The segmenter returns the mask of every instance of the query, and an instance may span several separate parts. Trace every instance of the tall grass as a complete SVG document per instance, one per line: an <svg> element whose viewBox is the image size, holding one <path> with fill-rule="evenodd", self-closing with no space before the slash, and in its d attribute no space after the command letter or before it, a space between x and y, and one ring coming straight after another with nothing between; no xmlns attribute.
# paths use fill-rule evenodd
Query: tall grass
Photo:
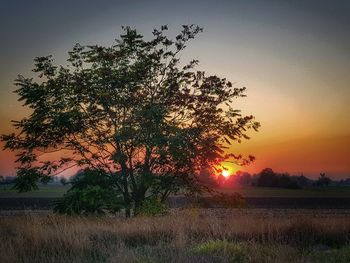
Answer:
<svg viewBox="0 0 350 263"><path fill-rule="evenodd" d="M191 209L178 211L163 217L143 217L127 219L121 218L89 218L52 215L16 216L0 218L0 262L168 262L322 262L350 262L350 222L349 217L329 214L317 215L298 213L276 216L275 214L241 213L237 210L205 210Z"/></svg>

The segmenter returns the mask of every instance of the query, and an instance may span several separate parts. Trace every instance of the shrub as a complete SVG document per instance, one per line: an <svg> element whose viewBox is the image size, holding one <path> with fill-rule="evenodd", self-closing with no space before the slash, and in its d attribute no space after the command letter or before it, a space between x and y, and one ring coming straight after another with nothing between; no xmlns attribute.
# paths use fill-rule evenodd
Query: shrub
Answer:
<svg viewBox="0 0 350 263"><path fill-rule="evenodd" d="M247 255L246 250L243 246L237 243L229 242L225 240L211 240L206 242L198 244L191 249L191 252L195 254L214 255L214 256L225 257L229 256L230 258L230 262L248 262L246 261L250 259Z"/></svg>
<svg viewBox="0 0 350 263"><path fill-rule="evenodd" d="M54 211L63 214L79 214L83 215L98 214L103 214L107 212L111 212L114 213L118 211L122 208L122 200L116 196L116 195L113 191L109 189L105 189L99 186L88 186L83 189L75 189L71 190L66 194L64 195L63 199L58 201L55 206Z"/></svg>
<svg viewBox="0 0 350 263"><path fill-rule="evenodd" d="M123 201L119 193L111 186L110 182L111 178L105 173L103 171L86 169L78 174L71 182L72 186L63 197L63 198L56 203L54 210L56 212L64 214L79 214L83 215L96 214L103 214L107 212L115 213L116 212L123 208Z"/></svg>
<svg viewBox="0 0 350 263"><path fill-rule="evenodd" d="M144 200L140 206L136 208L135 209L134 213L136 214L134 215L149 216L153 216L166 215L168 212L168 208L166 204L162 203L159 199L153 198L149 198L145 200Z"/></svg>

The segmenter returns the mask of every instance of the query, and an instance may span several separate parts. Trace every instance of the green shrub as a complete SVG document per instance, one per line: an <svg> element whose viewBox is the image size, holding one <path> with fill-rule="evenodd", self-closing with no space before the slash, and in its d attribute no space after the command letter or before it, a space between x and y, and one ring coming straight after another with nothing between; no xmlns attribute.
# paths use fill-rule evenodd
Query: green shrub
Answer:
<svg viewBox="0 0 350 263"><path fill-rule="evenodd" d="M206 242L198 244L191 249L190 252L195 254L208 255L223 257L227 258L228 257L230 258L230 262L247 262L249 258L247 254L246 248L238 243L235 243L224 240L211 240Z"/></svg>
<svg viewBox="0 0 350 263"><path fill-rule="evenodd" d="M134 210L135 215L148 216L155 216L164 215L168 213L168 208L166 204L162 203L159 199L153 198L147 198L149 199L145 199L139 207L135 208L135 212Z"/></svg>
<svg viewBox="0 0 350 263"><path fill-rule="evenodd" d="M75 189L70 191L64 195L63 199L58 201L55 206L54 211L59 213L66 214L80 214L84 215L95 214L103 214L107 212L111 212L114 213L118 211L122 208L122 201L117 197L115 192L114 192L109 189L105 189L99 186L88 186L83 189Z"/></svg>
<svg viewBox="0 0 350 263"><path fill-rule="evenodd" d="M118 192L112 187L110 182L111 178L105 173L99 170L93 170L87 169L76 176L71 182L72 186L63 197L63 198L56 203L53 211L64 214L78 214L82 215L97 214L103 214L107 212L115 213L116 212L123 208L123 200L119 192Z"/></svg>

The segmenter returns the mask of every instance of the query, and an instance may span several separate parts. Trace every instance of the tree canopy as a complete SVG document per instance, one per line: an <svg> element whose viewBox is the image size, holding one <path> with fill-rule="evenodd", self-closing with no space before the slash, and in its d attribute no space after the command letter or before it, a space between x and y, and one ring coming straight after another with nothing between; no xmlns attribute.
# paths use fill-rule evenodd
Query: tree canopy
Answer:
<svg viewBox="0 0 350 263"><path fill-rule="evenodd" d="M225 152L225 148L233 142L249 138L245 132L249 129L258 130L259 123L255 121L253 116L243 116L239 110L234 108L234 99L244 96L245 88L234 87L230 81L195 69L198 59L183 64L178 57L191 39L201 32L202 28L192 25L184 25L180 33L172 39L167 36L167 25L154 30L152 39L147 40L136 30L129 27L123 27L123 34L110 46L106 47L97 45L87 46L76 44L69 54L67 65L59 66L55 65L52 56L39 57L35 58L34 77L18 76L15 83L18 88L16 92L25 107L29 107L32 112L28 117L14 123L16 133L1 136L6 149L18 151L18 181L23 183L20 189L27 190L33 187L35 182L57 174L74 166L102 171L110 178L109 183L123 198L126 208L137 207L148 196L158 197L163 200L170 194L180 188L192 191L198 189L198 181L196 177L202 167L211 167L229 159L243 163L253 160L250 155L246 160L240 156ZM64 157L44 160L43 154L57 151L65 152Z"/></svg>

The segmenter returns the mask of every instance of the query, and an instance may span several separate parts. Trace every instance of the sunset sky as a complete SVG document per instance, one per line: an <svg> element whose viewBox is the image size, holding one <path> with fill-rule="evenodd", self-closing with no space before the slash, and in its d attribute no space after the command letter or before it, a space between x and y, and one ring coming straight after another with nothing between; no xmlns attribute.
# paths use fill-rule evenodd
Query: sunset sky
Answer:
<svg viewBox="0 0 350 263"><path fill-rule="evenodd" d="M151 37L152 28L167 24L172 35L179 30L182 24L195 24L204 27L204 31L189 46L181 58L185 61L195 58L200 60L199 69L229 79L238 87L247 86L247 97L237 101L237 108L248 114L253 114L262 125L259 133L251 133L252 139L232 146L231 152L255 155L257 161L250 166L242 169L254 173L266 167L270 167L277 171L317 177L321 171L334 178L350 178L350 1L306 1L259 0L203 1L105 1L65 1L34 1L0 0L0 134L12 132L10 120L23 118L27 112L17 100L14 90L13 81L19 73L30 77L34 57L52 54L58 64L63 64L67 58L67 53L75 43L110 45L121 32L121 25L129 25L136 28L147 37ZM0 174L13 175L15 167L13 153L0 150Z"/></svg>

